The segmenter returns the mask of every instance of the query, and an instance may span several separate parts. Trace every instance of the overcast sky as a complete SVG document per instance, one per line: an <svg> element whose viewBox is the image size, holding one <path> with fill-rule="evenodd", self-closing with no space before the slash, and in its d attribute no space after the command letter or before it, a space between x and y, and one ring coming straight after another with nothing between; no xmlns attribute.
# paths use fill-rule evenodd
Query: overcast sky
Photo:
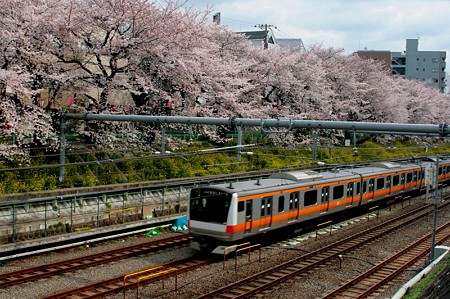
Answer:
<svg viewBox="0 0 450 299"><path fill-rule="evenodd" d="M190 0L187 4L201 10L206 10L208 6L213 9L213 13L221 12L221 24L235 31L246 31L257 30L254 26L258 24L273 24L278 28L273 30L276 38L301 38L306 47L316 44L321 44L325 47L331 47L344 48L347 53L365 49L370 50L387 50L398 52L405 50L406 38L419 38L419 50L426 51L447 51L447 64L449 60L450 42L450 0Z"/></svg>

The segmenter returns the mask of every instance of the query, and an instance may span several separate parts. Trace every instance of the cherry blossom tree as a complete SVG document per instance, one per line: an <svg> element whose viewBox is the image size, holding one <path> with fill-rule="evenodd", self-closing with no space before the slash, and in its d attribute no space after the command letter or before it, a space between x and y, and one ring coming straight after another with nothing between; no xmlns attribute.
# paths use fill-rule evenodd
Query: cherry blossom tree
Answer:
<svg viewBox="0 0 450 299"><path fill-rule="evenodd" d="M242 35L208 21L210 11L199 11L192 8L187 1L168 0L162 4L158 1L135 0L0 0L0 123L3 127L3 136L16 141L12 145L18 149L34 144L48 144L55 148L58 125L51 121L50 111L68 106L78 112L146 114L165 114L195 116L308 119L416 123L449 123L448 96L414 81L395 78L378 62L363 59L355 55L345 55L343 49L325 48L315 45L304 51L277 48L263 49L256 48ZM120 135L127 134L129 143L141 144L151 142L158 131L158 126L146 124L121 124L110 122L90 122L78 125L77 130L95 144L104 145L110 144ZM293 145L309 141L309 132L298 131L293 134L277 134L272 136L274 142L288 142ZM204 126L201 131L215 141L221 139L216 129ZM150 140L137 138L146 133Z"/></svg>
<svg viewBox="0 0 450 299"><path fill-rule="evenodd" d="M34 44L33 28L34 24L28 21L33 19L34 11L28 9L29 1L10 1L0 0L0 7L0 110L0 123L3 141L2 145L1 156L11 159L24 158L29 154L28 147L47 146L54 149L57 145L56 133L54 129L50 114L38 102L39 91L48 70L46 65L41 63L41 53L39 45Z"/></svg>

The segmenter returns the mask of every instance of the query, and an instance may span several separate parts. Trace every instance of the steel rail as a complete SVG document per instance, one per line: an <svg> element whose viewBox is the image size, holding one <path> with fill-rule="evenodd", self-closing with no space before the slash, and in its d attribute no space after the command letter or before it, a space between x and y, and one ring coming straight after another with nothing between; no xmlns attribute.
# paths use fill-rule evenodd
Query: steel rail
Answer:
<svg viewBox="0 0 450 299"><path fill-rule="evenodd" d="M396 230L403 228L419 219L428 215L432 211L431 207L425 209L421 208L366 230L346 238L315 251L289 261L267 270L261 272L198 297L198 299L215 298L245 298L278 284L295 276L297 276L324 263L329 260L357 248ZM450 204L448 202L441 205L441 207Z"/></svg>
<svg viewBox="0 0 450 299"><path fill-rule="evenodd" d="M138 287L139 279L137 278L130 278L126 286L123 284L125 276L120 276L114 278L78 288L64 292L51 295L42 299L78 298L104 298L109 295L115 294ZM174 276L176 273L178 274L190 271L210 264L212 262L208 260L198 260L190 258L180 260L161 265L164 268L175 268L176 271L169 273L165 276L166 278ZM146 284L160 280L160 277L156 277L145 281ZM141 281L140 285L142 285Z"/></svg>
<svg viewBox="0 0 450 299"><path fill-rule="evenodd" d="M44 278L94 266L96 265L108 263L126 258L143 254L165 248L177 245L186 244L192 239L188 234L184 233L179 235L152 241L140 244L100 253L54 263L3 274L0 275L0 288L5 288L10 286L24 283Z"/></svg>
<svg viewBox="0 0 450 299"><path fill-rule="evenodd" d="M372 294L400 275L402 273L409 267L428 254L430 250L431 233L430 233L410 245L388 259L362 274L343 285L332 292L322 297L322 299L341 298L364 298ZM450 239L450 222L448 222L437 229L438 238L437 243L438 244Z"/></svg>

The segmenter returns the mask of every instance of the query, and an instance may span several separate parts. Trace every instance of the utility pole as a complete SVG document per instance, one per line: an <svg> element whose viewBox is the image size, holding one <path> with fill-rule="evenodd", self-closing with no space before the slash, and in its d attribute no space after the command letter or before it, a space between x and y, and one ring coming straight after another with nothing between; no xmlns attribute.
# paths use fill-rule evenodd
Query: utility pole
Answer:
<svg viewBox="0 0 450 299"><path fill-rule="evenodd" d="M439 155L436 157L434 181L434 207L433 216L432 237L431 247L430 258L430 263L434 261L435 255L436 232L437 223L438 211L438 204L442 201L440 200L439 187Z"/></svg>
<svg viewBox="0 0 450 299"><path fill-rule="evenodd" d="M264 49L268 49L268 33L269 29L273 28L277 29L277 27L271 24L257 24L259 25L255 25L255 27L259 28L265 31L264 42Z"/></svg>
<svg viewBox="0 0 450 299"><path fill-rule="evenodd" d="M218 24L216 25L220 25L221 19L221 13L219 12L213 15L213 23Z"/></svg>

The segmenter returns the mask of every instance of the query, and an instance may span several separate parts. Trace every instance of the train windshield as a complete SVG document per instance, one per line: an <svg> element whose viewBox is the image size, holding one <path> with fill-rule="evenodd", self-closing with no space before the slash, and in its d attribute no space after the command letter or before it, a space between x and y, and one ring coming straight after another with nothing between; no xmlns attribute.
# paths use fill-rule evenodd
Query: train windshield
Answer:
<svg viewBox="0 0 450 299"><path fill-rule="evenodd" d="M191 190L189 208L190 213L189 216L191 220L210 222L216 223L225 224L227 220L228 212L230 206L232 194L213 189L207 188L196 188Z"/></svg>

